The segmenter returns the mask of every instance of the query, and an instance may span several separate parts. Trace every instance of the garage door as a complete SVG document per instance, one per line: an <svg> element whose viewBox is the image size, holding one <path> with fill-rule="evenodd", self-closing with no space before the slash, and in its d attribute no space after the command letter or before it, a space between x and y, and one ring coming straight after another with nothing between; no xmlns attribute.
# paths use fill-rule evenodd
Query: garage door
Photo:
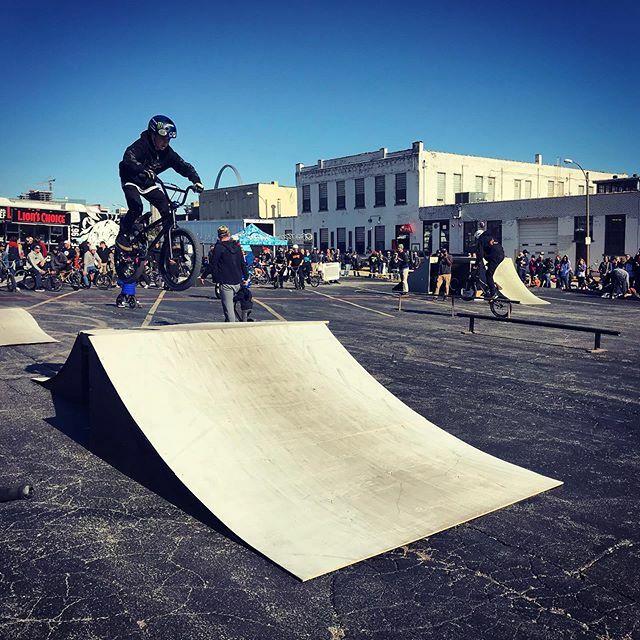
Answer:
<svg viewBox="0 0 640 640"><path fill-rule="evenodd" d="M558 231L558 218L540 218L538 219L523 219L518 221L519 239L519 250L527 249L530 254L542 252L554 255L557 253Z"/></svg>

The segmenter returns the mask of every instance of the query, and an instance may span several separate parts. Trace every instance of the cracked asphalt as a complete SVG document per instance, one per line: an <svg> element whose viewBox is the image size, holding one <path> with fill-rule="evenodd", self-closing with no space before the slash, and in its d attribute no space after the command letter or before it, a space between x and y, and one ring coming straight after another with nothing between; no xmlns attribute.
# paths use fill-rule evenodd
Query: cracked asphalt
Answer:
<svg viewBox="0 0 640 640"><path fill-rule="evenodd" d="M565 482L562 487L304 584L246 546L176 490L170 502L110 465L86 447L87 417L81 407L54 399L30 377L55 373L64 362L79 329L98 328L222 320L221 308L207 287L165 294L152 318L147 315L159 292L141 290L142 310L116 309L113 292L91 290L68 294L0 294L0 306L25 306L58 343L0 348L0 487L30 480L36 488L33 500L0 503L0 638L20 640L167 639L273 640L564 639L630 640L639 637L640 414L640 304L548 290L541 294L553 303L546 307L515 307L515 316L622 330L622 337L603 337L604 353L589 353L594 340L589 334L486 322L477 323L477 335L466 335L467 321L450 316L450 305L409 298L400 313L388 283L360 279L306 291L255 289L254 319L329 320L331 330L359 362L401 400L448 432L493 455ZM459 303L458 310L488 313L483 303ZM142 384L140 390L153 402L153 391Z"/></svg>

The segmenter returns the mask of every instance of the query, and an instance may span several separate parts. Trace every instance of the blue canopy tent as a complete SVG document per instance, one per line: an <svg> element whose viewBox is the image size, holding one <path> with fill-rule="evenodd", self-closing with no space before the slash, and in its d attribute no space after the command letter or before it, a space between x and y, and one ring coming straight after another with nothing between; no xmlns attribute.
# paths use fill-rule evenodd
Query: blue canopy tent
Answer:
<svg viewBox="0 0 640 640"><path fill-rule="evenodd" d="M270 247L281 246L287 246L289 242L275 237L261 230L255 225L251 223L241 231L231 236L237 240L242 247L246 254L246 260L248 264L253 264L253 254L252 247L257 246L261 247L266 246Z"/></svg>

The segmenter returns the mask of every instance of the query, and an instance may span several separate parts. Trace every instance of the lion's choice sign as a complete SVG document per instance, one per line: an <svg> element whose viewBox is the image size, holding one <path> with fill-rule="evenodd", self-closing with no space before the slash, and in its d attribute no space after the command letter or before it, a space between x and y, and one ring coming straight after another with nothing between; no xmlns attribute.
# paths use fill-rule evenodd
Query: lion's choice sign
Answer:
<svg viewBox="0 0 640 640"><path fill-rule="evenodd" d="M70 213L57 211L17 207L0 207L0 220L5 219L15 223L70 226Z"/></svg>

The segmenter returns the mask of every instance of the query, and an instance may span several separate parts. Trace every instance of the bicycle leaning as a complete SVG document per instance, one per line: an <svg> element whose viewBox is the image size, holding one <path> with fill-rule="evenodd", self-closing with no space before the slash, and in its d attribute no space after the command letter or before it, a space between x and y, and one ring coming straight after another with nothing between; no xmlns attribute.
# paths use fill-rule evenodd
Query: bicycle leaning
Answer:
<svg viewBox="0 0 640 640"><path fill-rule="evenodd" d="M477 268L474 265L466 281L460 289L460 296L463 301L471 301L477 298L488 302L491 311L497 318L505 318L510 317L512 309L512 301L498 293L497 297L489 298L489 288L487 283L483 282L479 276ZM482 297L478 297L478 292L482 292Z"/></svg>
<svg viewBox="0 0 640 640"><path fill-rule="evenodd" d="M176 220L176 211L185 204L189 192L196 190L190 185L185 190L173 184L163 182L160 178L156 177L156 182L163 191L169 201L172 220L170 224L164 226L161 219L150 223L150 213L145 214L135 226L131 251L124 251L115 245L115 266L118 277L123 283L136 283L143 272L151 255L157 256L157 269L167 289L182 291L191 287L198 278L202 261L202 247L200 242L190 230L178 226Z"/></svg>

